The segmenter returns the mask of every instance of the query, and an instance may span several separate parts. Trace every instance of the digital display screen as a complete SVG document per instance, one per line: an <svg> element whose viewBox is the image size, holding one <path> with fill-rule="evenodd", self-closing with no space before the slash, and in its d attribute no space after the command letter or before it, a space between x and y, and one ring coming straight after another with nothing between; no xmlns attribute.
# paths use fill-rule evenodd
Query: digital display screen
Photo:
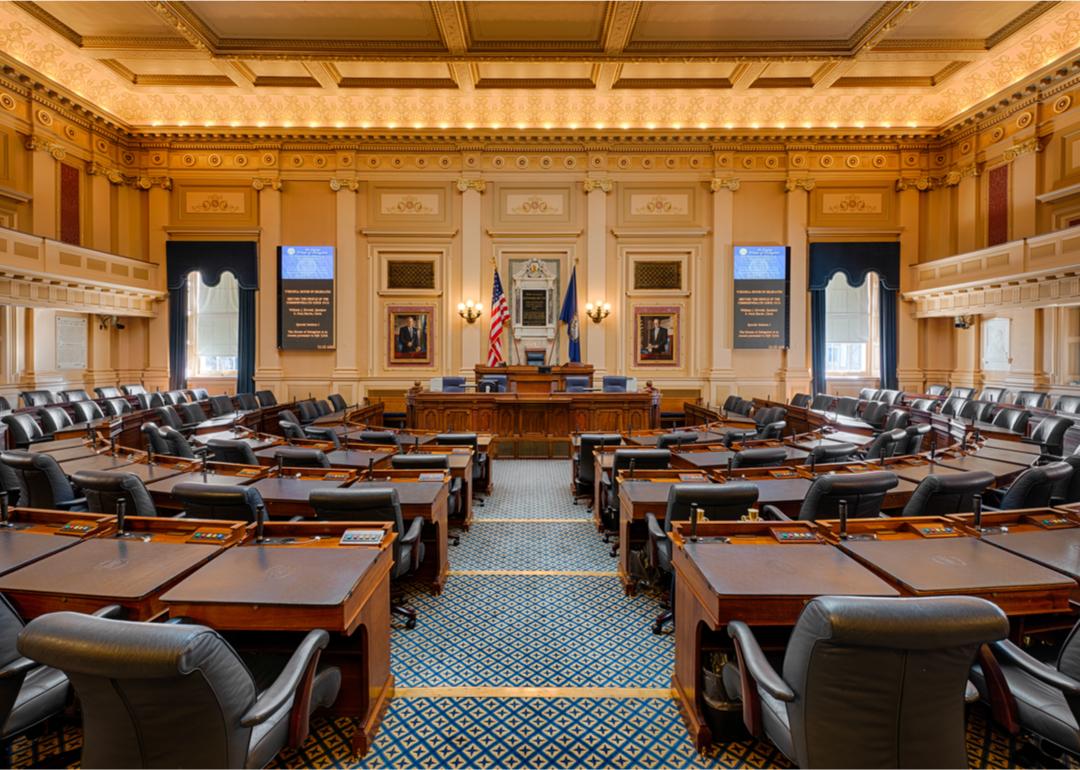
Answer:
<svg viewBox="0 0 1080 770"><path fill-rule="evenodd" d="M734 303L734 347L746 349L788 347L788 313L789 295L788 270L790 249L786 246L735 246L733 251Z"/></svg>
<svg viewBox="0 0 1080 770"><path fill-rule="evenodd" d="M278 251L278 283L279 347L284 350L316 350L331 349L335 346L334 327L334 303L335 249L331 246L279 246Z"/></svg>

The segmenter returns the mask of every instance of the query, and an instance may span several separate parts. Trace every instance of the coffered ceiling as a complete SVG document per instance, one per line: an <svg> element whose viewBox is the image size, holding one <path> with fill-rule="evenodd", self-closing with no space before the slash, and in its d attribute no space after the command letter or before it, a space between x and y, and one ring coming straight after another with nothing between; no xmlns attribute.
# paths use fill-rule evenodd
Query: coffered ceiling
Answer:
<svg viewBox="0 0 1080 770"><path fill-rule="evenodd" d="M548 2L457 1L341 2L204 1L98 2L58 0L47 2L0 2L0 52L69 88L132 126L234 125L356 127L557 127L890 126L936 127L996 92L1080 49L1080 4L1073 2L682 2L675 0Z"/></svg>

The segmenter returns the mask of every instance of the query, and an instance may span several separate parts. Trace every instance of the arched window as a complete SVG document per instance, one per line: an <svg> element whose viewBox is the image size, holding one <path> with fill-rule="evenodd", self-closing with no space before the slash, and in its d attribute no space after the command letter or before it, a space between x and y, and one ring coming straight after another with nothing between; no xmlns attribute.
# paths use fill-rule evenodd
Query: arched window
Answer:
<svg viewBox="0 0 1080 770"><path fill-rule="evenodd" d="M825 356L826 372L829 377L880 378L880 347L879 280L875 272L868 273L864 282L858 286L849 285L846 274L838 271L830 279L825 291L826 309L826 337Z"/></svg>
<svg viewBox="0 0 1080 770"><path fill-rule="evenodd" d="M222 272L217 286L208 286L198 271L192 271L187 278L187 313L188 317L187 362L186 370L189 376L200 377L236 377L238 368L239 289L236 277L230 272Z"/></svg>

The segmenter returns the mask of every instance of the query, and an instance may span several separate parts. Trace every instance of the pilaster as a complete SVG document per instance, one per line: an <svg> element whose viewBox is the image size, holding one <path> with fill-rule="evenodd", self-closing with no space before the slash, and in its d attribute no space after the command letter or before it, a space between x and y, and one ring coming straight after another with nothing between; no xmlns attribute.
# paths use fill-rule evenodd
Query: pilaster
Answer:
<svg viewBox="0 0 1080 770"><path fill-rule="evenodd" d="M583 188L587 197L587 254L586 261L588 297L578 297L588 302L610 302L614 308L620 305L607 296L607 196L614 188L613 180L606 178L590 178L583 181ZM606 338L607 331L604 327L609 321L594 324L591 320L586 323L585 347L582 360L593 364L595 377L599 378L607 374ZM615 319L614 323L621 323L621 319Z"/></svg>
<svg viewBox="0 0 1080 770"><path fill-rule="evenodd" d="M483 229L481 196L486 188L486 181L473 177L462 177L457 180L456 188L462 195L462 213L461 244L462 250L461 297L470 297L483 302L489 313L488 300L481 285L482 269L481 249ZM486 351L482 344L485 322L467 324L455 316L451 321L461 329L461 350L460 373L466 375L472 373L476 364L482 361ZM445 360L442 369L450 370L451 362ZM456 307L457 302L452 297L447 307Z"/></svg>

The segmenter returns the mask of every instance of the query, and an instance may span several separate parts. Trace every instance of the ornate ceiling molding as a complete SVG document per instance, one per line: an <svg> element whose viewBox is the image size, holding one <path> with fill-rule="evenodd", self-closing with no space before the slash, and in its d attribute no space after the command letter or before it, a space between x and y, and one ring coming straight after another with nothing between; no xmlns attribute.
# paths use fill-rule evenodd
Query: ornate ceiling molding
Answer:
<svg viewBox="0 0 1080 770"><path fill-rule="evenodd" d="M40 135L35 134L27 137L25 141L25 146L27 150L45 152L58 161L66 159L67 151L65 147L59 143Z"/></svg>
<svg viewBox="0 0 1080 770"><path fill-rule="evenodd" d="M724 178L713 178L710 182L710 190L715 193L723 190L736 191L740 188L741 182L740 178L728 177Z"/></svg>

